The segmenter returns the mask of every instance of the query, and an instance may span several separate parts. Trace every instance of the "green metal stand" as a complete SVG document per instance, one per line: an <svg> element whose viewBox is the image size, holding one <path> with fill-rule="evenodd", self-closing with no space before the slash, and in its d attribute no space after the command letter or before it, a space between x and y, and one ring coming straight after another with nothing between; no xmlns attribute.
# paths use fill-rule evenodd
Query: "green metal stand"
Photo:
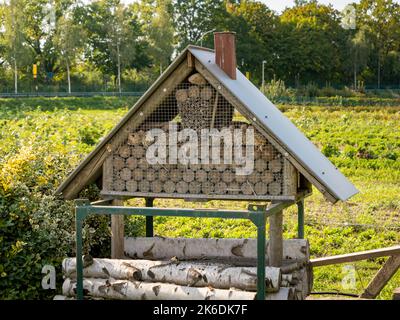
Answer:
<svg viewBox="0 0 400 320"><path fill-rule="evenodd" d="M185 217L208 218L245 219L251 220L257 226L257 300L265 300L265 271L266 223L266 219L276 213L280 212L295 203L293 202L284 202L276 203L268 207L264 205L249 205L248 210L241 211L196 209L171 209L147 207L129 207L103 206L91 205L89 201L85 200L76 200L76 206L75 210L76 220L76 243L77 287L77 300L83 300L83 286L82 237L82 225L87 216L92 214L99 215L141 215L149 218L155 216L168 216Z"/></svg>
<svg viewBox="0 0 400 320"><path fill-rule="evenodd" d="M298 238L300 239L304 239L304 199L301 199L301 200L297 202L298 214Z"/></svg>
<svg viewBox="0 0 400 320"><path fill-rule="evenodd" d="M153 221L153 216L146 216L146 237L153 237L154 224ZM154 203L154 198L145 198L145 206L148 207L153 207Z"/></svg>

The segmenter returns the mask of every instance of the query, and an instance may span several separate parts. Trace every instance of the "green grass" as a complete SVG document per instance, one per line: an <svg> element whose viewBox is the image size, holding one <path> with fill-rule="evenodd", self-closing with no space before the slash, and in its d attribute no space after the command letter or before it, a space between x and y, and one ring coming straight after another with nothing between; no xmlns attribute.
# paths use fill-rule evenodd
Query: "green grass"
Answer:
<svg viewBox="0 0 400 320"><path fill-rule="evenodd" d="M400 107L310 107L280 106L286 115L306 134L359 189L360 193L345 203L330 205L316 189L306 203L306 237L310 240L312 257L317 257L371 249L399 244L400 240ZM57 167L50 162L48 172L33 183L47 183L53 190L77 164L122 117L134 100L114 98L64 98L60 99L37 99L22 101L15 107L11 101L0 100L0 170L6 162L9 167L17 167L18 162L25 158L28 149L46 146L43 157L66 157L69 162ZM155 231L157 235L176 237L254 237L257 233L251 222L216 219L164 218L155 218ZM360 293L383 263L384 258L356 263L357 285L355 290L341 289L342 265L315 268L315 291L342 291ZM156 206L167 207L246 208L246 203L214 201L195 204L178 200L156 200ZM297 228L295 207L285 211L284 224L284 237L296 237ZM129 235L144 235L144 220L132 217L125 229ZM379 299L390 299L392 290L400 285L399 271L382 292ZM130 200L131 204L143 204L141 200ZM31 179L28 175L17 179ZM53 174L56 178L50 179Z"/></svg>

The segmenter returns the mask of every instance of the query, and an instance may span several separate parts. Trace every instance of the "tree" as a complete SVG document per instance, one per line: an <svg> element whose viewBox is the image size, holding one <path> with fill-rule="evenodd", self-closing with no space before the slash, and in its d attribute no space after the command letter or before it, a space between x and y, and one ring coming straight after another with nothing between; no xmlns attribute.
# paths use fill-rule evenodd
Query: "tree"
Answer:
<svg viewBox="0 0 400 320"><path fill-rule="evenodd" d="M83 44L84 46L86 36L83 28L80 24L76 24L70 12L68 12L64 16L59 18L57 22L57 27L56 32L54 37L54 41L55 47L60 56L60 59L65 61L65 64L67 73L68 89L68 93L71 94L71 87L70 70L72 63L76 60L77 56L82 50Z"/></svg>
<svg viewBox="0 0 400 320"><path fill-rule="evenodd" d="M18 69L25 66L31 62L31 52L28 47L26 42L25 27L24 5L26 4L21 0L10 0L8 6L3 9L5 14L2 38L5 58L13 68L14 74L14 91L16 95L18 92Z"/></svg>
<svg viewBox="0 0 400 320"><path fill-rule="evenodd" d="M104 74L111 74L115 76L117 88L121 92L121 74L123 68L133 68L141 70L149 66L150 60L146 54L148 45L145 39L133 10L122 5L119 0L99 0L82 7L77 8L76 13L76 21L81 22L86 31L88 41L85 52L85 56Z"/></svg>
<svg viewBox="0 0 400 320"><path fill-rule="evenodd" d="M361 0L360 4L357 7L358 19L358 23L369 31L369 36L376 52L377 68L377 85L379 89L381 87L382 73L382 67L390 52L399 48L400 28L400 5L392 0Z"/></svg>
<svg viewBox="0 0 400 320"><path fill-rule="evenodd" d="M357 77L360 71L367 66L369 56L370 52L370 45L365 28L361 28L355 33L353 37L350 37L348 43L350 55L350 61L352 61L353 76L354 84L354 89L357 89L358 86Z"/></svg>
<svg viewBox="0 0 400 320"><path fill-rule="evenodd" d="M148 53L151 59L156 66L159 67L159 72L161 73L164 67L170 63L174 48L174 37L173 14L173 9L171 0L143 0L134 3L132 8L141 24L143 33L146 37L149 44Z"/></svg>

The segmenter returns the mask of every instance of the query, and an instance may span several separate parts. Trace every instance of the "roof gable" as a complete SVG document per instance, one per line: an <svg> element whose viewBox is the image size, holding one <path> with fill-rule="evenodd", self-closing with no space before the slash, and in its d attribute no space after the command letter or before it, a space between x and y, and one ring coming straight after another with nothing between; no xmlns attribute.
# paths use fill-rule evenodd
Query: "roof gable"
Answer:
<svg viewBox="0 0 400 320"><path fill-rule="evenodd" d="M276 107L237 69L237 80L230 79L215 63L215 56L213 50L190 46L181 53L169 67L146 92L135 105L117 125L82 162L59 187L56 192L62 193L64 197L69 199L74 198L83 187L94 180L101 174L102 164L115 143L116 137L124 133L128 125L128 120L133 118L141 110L146 106L146 101L153 95L160 95L160 92L171 91L174 82L168 79L172 77L178 77L183 79L195 66L191 61L185 62L189 52L195 57L196 69L205 76L210 83L236 107L242 112L246 112L253 124L258 126L266 135L280 146L282 152L294 166L332 202L340 200L344 201L359 192L322 153L297 128L280 110ZM179 78L174 80L179 83Z"/></svg>

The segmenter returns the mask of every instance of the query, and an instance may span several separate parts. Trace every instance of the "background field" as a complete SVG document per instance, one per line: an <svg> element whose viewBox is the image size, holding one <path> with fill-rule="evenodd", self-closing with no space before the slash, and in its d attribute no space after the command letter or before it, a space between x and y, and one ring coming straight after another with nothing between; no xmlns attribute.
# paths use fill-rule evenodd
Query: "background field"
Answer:
<svg viewBox="0 0 400 320"><path fill-rule="evenodd" d="M51 262L59 268L61 259L68 255L73 255L74 234L72 204L58 199L52 195L56 187L78 163L118 121L133 103L135 98L84 98L0 100L0 248L0 298L28 298L49 297L54 294L40 291L41 265ZM373 106L306 106L280 105L281 110L322 150L359 189L361 193L347 202L332 206L316 191L306 202L306 236L311 244L312 256L316 257L371 249L400 243L400 102L397 107L394 99L389 106L378 106L375 101ZM207 220L176 218L156 218L155 223L155 234L165 236L204 237L254 237L256 229L247 221ZM341 291L360 293L377 270L384 262L384 258L355 263L357 280L355 289L345 291L341 286L343 266L334 266L315 269L315 291ZM109 220L93 219L84 227L87 249L97 256L107 255L109 247ZM156 206L244 208L246 203L212 201L204 204L165 200L157 200ZM285 213L284 228L286 238L295 237L297 231L295 210L291 209ZM144 223L143 219L131 218L127 223L126 232L131 235L144 235ZM393 288L400 286L400 274L398 273L378 298L389 299ZM83 192L82 196L95 198L98 191L92 186ZM139 204L142 200L131 200L131 204Z"/></svg>

